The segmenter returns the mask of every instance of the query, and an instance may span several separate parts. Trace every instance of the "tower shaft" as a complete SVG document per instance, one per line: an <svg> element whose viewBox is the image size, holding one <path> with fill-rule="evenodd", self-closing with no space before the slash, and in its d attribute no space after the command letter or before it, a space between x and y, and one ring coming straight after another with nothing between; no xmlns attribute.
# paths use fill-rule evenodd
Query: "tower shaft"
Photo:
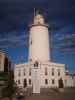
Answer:
<svg viewBox="0 0 75 100"><path fill-rule="evenodd" d="M44 18L40 15L36 15L34 18L34 21L32 25L30 25L30 30L29 45L29 60L32 60L33 62L38 61L49 61L49 43L48 28L48 24L47 26L44 22Z"/></svg>

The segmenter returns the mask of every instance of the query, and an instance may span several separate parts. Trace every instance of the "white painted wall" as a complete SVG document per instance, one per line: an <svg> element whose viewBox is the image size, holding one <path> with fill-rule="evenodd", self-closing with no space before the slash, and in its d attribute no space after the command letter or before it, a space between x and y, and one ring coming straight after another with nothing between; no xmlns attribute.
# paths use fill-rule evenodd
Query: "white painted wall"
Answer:
<svg viewBox="0 0 75 100"><path fill-rule="evenodd" d="M48 57L50 56L49 53L49 43L48 28L47 26L44 22L44 21L43 17L41 21L40 17L38 20L38 14L36 17L35 15L34 22L30 27L30 33L29 37L30 35L29 42L29 61L31 58L34 63L36 60L39 61L49 61L50 58ZM38 23L39 20L40 23Z"/></svg>
<svg viewBox="0 0 75 100"><path fill-rule="evenodd" d="M17 84L19 87L23 87L24 83L23 85L24 79L27 79L27 86L30 87L29 83L29 79L31 79L31 76L29 74L30 67L29 64L25 63L26 64L19 64L15 65L14 74L14 79ZM20 80L20 84L18 84L18 80ZM18 75L19 73L20 70L20 76ZM25 70L25 74L24 76L24 72Z"/></svg>
<svg viewBox="0 0 75 100"><path fill-rule="evenodd" d="M40 64L36 67L35 68L33 63L32 68L32 76L31 74L32 81L33 93L40 93L40 87L41 89L40 84L40 80L41 82L40 77Z"/></svg>
<svg viewBox="0 0 75 100"><path fill-rule="evenodd" d="M58 81L61 77L63 79L63 83L64 83L65 71L64 65L63 64L49 63L51 62L47 63L40 63L39 67L40 65L39 69L36 69L38 74L37 77L38 75L37 79L38 79L40 84L40 88L54 87L58 87ZM14 75L15 77L15 81L16 81L20 80L21 82L21 84L16 83L18 84L16 85L23 87L23 81L25 77L27 80L28 87L31 87L33 85L29 85L28 80L31 79L34 86L35 82L35 73L33 72L35 72L33 68L33 67L30 66L33 66L34 65L26 64L20 64L15 66L15 71ZM33 69L32 70L31 76L29 76L29 70L30 67ZM48 71L48 75L45 75L45 67L47 67ZM19 78L18 73L19 69L21 71L21 75ZM55 73L53 77L52 74L52 68L54 68L54 73ZM45 79L48 79L48 83L46 86L45 82ZM55 84L52 84L52 79L56 80L55 81ZM60 69L60 76L58 76L58 69ZM27 69L25 70L26 74L25 76L24 76L23 72L24 74L24 69Z"/></svg>
<svg viewBox="0 0 75 100"><path fill-rule="evenodd" d="M68 74L66 75L65 76L65 87L75 87L75 76Z"/></svg>
<svg viewBox="0 0 75 100"><path fill-rule="evenodd" d="M61 77L63 80L63 84L64 82L64 74L65 76L64 69L65 71L64 66L63 64L59 65L61 64L51 63L43 63L41 66L41 73L40 71L41 75L41 87L46 87L44 88L49 87L58 87L58 81ZM45 67L47 67L48 71L48 75L45 75ZM48 83L50 84L46 85L45 83L45 79L48 79ZM54 76L52 76L52 70L54 67ZM58 76L58 69L60 69L60 76ZM52 79L54 79L55 83L53 85L52 83Z"/></svg>

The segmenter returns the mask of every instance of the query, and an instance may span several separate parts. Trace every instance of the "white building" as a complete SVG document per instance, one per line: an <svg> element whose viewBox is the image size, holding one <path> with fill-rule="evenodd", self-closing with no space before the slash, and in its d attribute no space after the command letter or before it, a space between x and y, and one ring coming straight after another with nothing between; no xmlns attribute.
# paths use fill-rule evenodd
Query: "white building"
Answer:
<svg viewBox="0 0 75 100"><path fill-rule="evenodd" d="M34 16L33 23L30 25L29 26L30 29L29 34L30 32L29 37L29 59L28 63L23 64L19 64L15 65L15 69L14 73L15 81L19 87L25 88L26 87L30 88L31 86L33 89L33 93L40 93L40 89L43 88L60 87L60 79L64 87L68 84L65 83L67 79L67 77L65 73L65 66L64 64L60 64L56 63L50 61L50 54L49 47L50 49L49 45L48 26L45 22L43 16L41 14L37 14ZM75 84L73 84L74 85L75 87Z"/></svg>
<svg viewBox="0 0 75 100"><path fill-rule="evenodd" d="M71 73L68 71L66 71L65 74L65 86L68 87L75 87L75 74Z"/></svg>

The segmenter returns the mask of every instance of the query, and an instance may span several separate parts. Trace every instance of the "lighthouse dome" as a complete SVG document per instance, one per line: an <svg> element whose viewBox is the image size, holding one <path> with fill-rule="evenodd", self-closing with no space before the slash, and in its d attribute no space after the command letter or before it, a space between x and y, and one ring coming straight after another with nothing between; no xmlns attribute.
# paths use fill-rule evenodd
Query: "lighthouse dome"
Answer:
<svg viewBox="0 0 75 100"><path fill-rule="evenodd" d="M44 24L44 18L41 14L37 14L34 18L34 24Z"/></svg>

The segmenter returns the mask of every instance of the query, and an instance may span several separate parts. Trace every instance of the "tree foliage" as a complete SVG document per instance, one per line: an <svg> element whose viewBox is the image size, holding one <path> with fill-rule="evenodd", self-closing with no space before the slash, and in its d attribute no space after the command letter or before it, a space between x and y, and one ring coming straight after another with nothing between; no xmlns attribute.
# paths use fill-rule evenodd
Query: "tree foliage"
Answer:
<svg viewBox="0 0 75 100"><path fill-rule="evenodd" d="M4 86L2 90L2 95L3 97L7 97L11 100L12 100L12 98L17 89L17 87L14 81L13 72L11 71L7 73L4 72L0 72L0 76L3 78L1 78L4 82Z"/></svg>

